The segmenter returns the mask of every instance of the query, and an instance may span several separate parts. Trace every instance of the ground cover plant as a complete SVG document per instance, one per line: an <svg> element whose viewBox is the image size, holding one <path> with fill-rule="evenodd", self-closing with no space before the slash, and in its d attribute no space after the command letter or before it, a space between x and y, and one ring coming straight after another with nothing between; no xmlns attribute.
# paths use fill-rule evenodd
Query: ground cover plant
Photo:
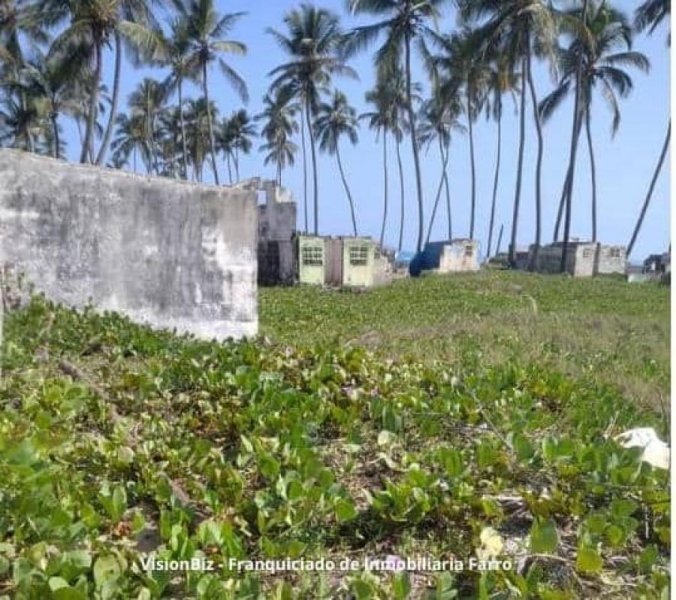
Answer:
<svg viewBox="0 0 676 600"><path fill-rule="evenodd" d="M217 344L150 331L114 314L77 313L38 298L6 317L0 400L0 595L12 598L511 598L668 597L669 513L668 473L640 462L640 450L621 448L612 438L630 426L651 426L667 437L666 412L658 398L668 390L668 290L657 285L631 286L619 280L574 281L506 273L483 273L477 277L427 277L360 294L297 288L261 291L261 338L244 342ZM229 568L231 558L384 559L394 557L510 559L511 570L410 571L238 572ZM213 571L170 572L145 568L149 552L159 561L200 559L220 565ZM631 389L644 392L638 402Z"/></svg>

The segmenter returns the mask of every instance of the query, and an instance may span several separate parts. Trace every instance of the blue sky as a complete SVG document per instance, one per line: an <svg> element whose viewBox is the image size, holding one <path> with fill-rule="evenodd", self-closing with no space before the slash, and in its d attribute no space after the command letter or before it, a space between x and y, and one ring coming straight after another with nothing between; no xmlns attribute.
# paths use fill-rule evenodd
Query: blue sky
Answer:
<svg viewBox="0 0 676 600"><path fill-rule="evenodd" d="M650 73L632 72L636 89L622 103L622 123L615 139L610 135L611 115L600 96L594 103L592 117L596 155L599 210L599 239L606 243L627 244L661 149L669 117L669 58L665 25L652 36L637 36L633 48L647 54L652 66ZM268 72L286 59L265 30L268 26L283 29L283 14L300 3L289 0L219 0L219 8L224 12L247 12L231 36L248 44L248 56L227 58L246 80L252 97L247 109L254 115L261 110L261 99L269 86ZM360 132L360 142L356 147L342 146L343 161L355 199L360 234L379 236L383 199L382 148L365 125ZM550 241L569 151L572 105L569 100L545 126L543 177L543 241ZM496 145L496 124L481 117L475 128L477 165L477 236L485 248L492 190ZM320 230L326 234L347 234L351 231L348 206L333 156L319 156ZM640 262L647 254L666 250L669 244L669 159L667 159L631 260ZM516 169L518 126L516 114L508 100L503 130L503 157L495 236L501 224L506 228L501 249L505 249L510 228ZM452 193L454 237L468 234L470 201L469 148L467 135L457 134L452 144L449 173ZM578 154L571 235L585 239L591 236L591 189L586 144L583 136ZM525 246L533 239L536 136L529 106L524 179L518 243ZM373 83L372 55L369 51L349 62L360 75L359 81L336 79L335 86L345 92L360 113L368 110L363 96ZM409 141L402 146L406 181L405 248L414 248L416 232L415 182ZM440 175L440 156L432 148L422 155L426 220L430 214ZM211 72L210 93L224 115L241 107L241 103L215 67ZM390 217L387 224L386 245L397 244L399 185L393 146L390 173ZM163 71L137 70L125 62L122 80L121 109L142 76L163 77ZM241 176L274 178L274 166L263 167L262 155L256 151L241 160ZM295 168L285 171L283 184L291 190L299 204L299 228L302 224L303 178L300 154ZM343 0L322 0L316 4L341 13L344 28L370 21L366 19L355 20L345 13ZM536 88L540 99L552 90L553 84L545 66L537 66ZM456 28L455 13L449 5L439 26L443 32ZM445 211L437 219L432 238L443 239L446 230ZM615 0L614 6L630 14L638 4L637 0ZM78 150L76 132L68 125L69 156L73 157ZM112 75L112 56L107 54L104 76L110 86ZM416 66L416 78L425 79ZM197 96L197 89L190 89L188 95ZM227 180L223 169L220 178Z"/></svg>

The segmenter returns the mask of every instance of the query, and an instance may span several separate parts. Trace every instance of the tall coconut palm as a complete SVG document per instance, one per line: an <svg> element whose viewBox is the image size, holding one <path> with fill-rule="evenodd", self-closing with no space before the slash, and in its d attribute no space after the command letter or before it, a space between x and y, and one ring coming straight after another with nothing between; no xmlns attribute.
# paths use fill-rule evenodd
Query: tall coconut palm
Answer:
<svg viewBox="0 0 676 600"><path fill-rule="evenodd" d="M627 96L633 88L632 78L622 67L633 67L645 72L649 69L649 61L642 53L630 50L632 41L632 31L626 16L605 2L588 6L588 17L584 36L575 37L569 47L560 51L558 60L561 76L557 86L540 104L540 112L544 121L548 120L564 99L573 92L577 83L578 61L583 63L581 83L582 88L581 101L590 160L590 169L592 181L591 223L592 241L597 241L597 195L595 159L591 126L591 110L594 90L598 90L612 112L612 135L616 135L621 119L619 99ZM570 17L579 18L579 10L566 13Z"/></svg>
<svg viewBox="0 0 676 600"><path fill-rule="evenodd" d="M433 64L445 79L442 85L442 94L455 99L462 88L465 106L464 110L467 116L470 151L471 201L469 237L474 238L476 207L476 165L474 131L474 124L480 112L486 97L485 89L489 76L489 68L480 45L483 40L472 30L465 28L460 32L449 36L433 35L432 40L442 53L432 56Z"/></svg>
<svg viewBox="0 0 676 600"><path fill-rule="evenodd" d="M183 7L183 12L170 23L168 36L161 36L159 48L155 62L170 69L170 73L164 83L168 91L176 90L178 99L178 110L181 135L182 156L182 164L183 178L188 179L188 153L187 149L183 91L185 81L195 81L200 77L195 64L190 59L190 39L188 35L188 20Z"/></svg>
<svg viewBox="0 0 676 600"><path fill-rule="evenodd" d="M53 42L53 48L60 53L67 55L69 51L81 53L84 47L88 52L92 63L93 82L89 99L85 135L80 160L87 163L87 158L98 164L103 164L114 124L118 102L123 41L127 43L128 47L149 56L154 50L158 38L152 30L157 28L148 0L43 0L33 4L33 15L35 19L57 27L67 24ZM91 147L96 124L99 88L103 71L104 49L113 42L116 57L111 109L101 148L97 156L91 155Z"/></svg>
<svg viewBox="0 0 676 600"><path fill-rule="evenodd" d="M343 37L338 16L330 11L307 4L302 4L299 9L294 9L285 14L284 23L287 29L286 35L272 28L267 30L274 38L284 53L288 55L289 61L273 69L268 75L274 78L271 86L272 90L282 89L285 95L296 98L300 101L310 145L313 173L314 234L318 236L319 224L319 200L318 173L315 134L312 121L320 105L320 93L327 90L334 75L344 75L356 78L356 73L346 65L340 52L340 48Z"/></svg>
<svg viewBox="0 0 676 600"><path fill-rule="evenodd" d="M517 162L517 174L513 210L511 239L509 251L509 263L513 268L516 264L516 251L523 171L526 125L527 85L530 90L531 100L535 97L532 66L534 56L553 56L558 30L558 25L550 3L546 0L459 0L460 13L465 22L483 21L476 33L478 39L483 40L483 52L489 56L494 56L498 48L508 60L511 66L521 65L521 101L519 111L519 148ZM535 248L539 247L541 231L541 199L540 190L542 147L537 104L533 108L534 118L538 135L538 166L536 170L536 225Z"/></svg>
<svg viewBox="0 0 676 600"><path fill-rule="evenodd" d="M382 134L383 156L383 215L379 241L380 245L384 245L384 241L389 205L389 177L387 143L387 133L393 128L397 109L394 97L387 78L381 70L377 79L375 88L367 92L365 96L366 103L373 105L374 110L361 114L359 120L368 120L369 128L376 132L376 141Z"/></svg>
<svg viewBox="0 0 676 600"><path fill-rule="evenodd" d="M282 171L288 165L293 165L295 161L295 155L298 149L291 139L299 130L299 126L295 118L298 111L298 105L278 90L274 95L268 94L263 98L264 110L253 119L264 122L260 135L267 141L261 146L260 150L266 153L264 164L268 164L272 162L276 165L277 179L278 184L282 185ZM305 226L307 230L307 198L305 198Z"/></svg>
<svg viewBox="0 0 676 600"><path fill-rule="evenodd" d="M65 63L58 55L51 54L43 55L37 48L32 58L19 70L17 81L7 83L11 87L17 86L20 94L34 103L38 111L48 118L52 128L51 139L51 153L56 158L60 158L61 143L60 134L59 116L77 109L77 100L73 93L75 79L79 76L86 76L86 56L82 54Z"/></svg>
<svg viewBox="0 0 676 600"><path fill-rule="evenodd" d="M348 0L348 6L354 14L367 14L381 19L376 23L356 28L349 36L345 50L350 53L363 49L373 43L383 34L386 40L377 53L376 58L381 67L386 65L392 73L402 63L405 77L408 120L415 170L418 207L418 222L417 253L422 251L424 219L424 203L415 111L413 101L412 48L414 42L431 34L433 30L430 26L430 22L436 22L440 16L440 10L447 0Z"/></svg>
<svg viewBox="0 0 676 600"><path fill-rule="evenodd" d="M184 14L187 21L188 63L190 70L198 69L201 74L202 91L204 96L209 134L209 143L214 182L219 185L213 115L212 116L208 80L209 65L216 60L222 73L243 102L248 102L248 91L245 81L233 68L220 57L221 54L231 54L242 55L246 54L246 46L238 41L222 39L232 31L232 30L244 13L234 13L220 16L214 0L191 0L186 6Z"/></svg>
<svg viewBox="0 0 676 600"><path fill-rule="evenodd" d="M146 133L146 123L143 115L137 113L129 115L125 113L120 113L117 118L117 123L114 137L111 144L112 156L112 163L117 169L129 164L130 158L133 172L137 172L137 159L139 155L147 172L151 172L152 161Z"/></svg>
<svg viewBox="0 0 676 600"><path fill-rule="evenodd" d="M345 136L354 146L358 141L358 129L356 111L348 102L347 97L341 92L336 90L330 101L321 103L314 126L319 143L320 150L336 156L338 168L348 201L351 215L354 236L358 236L357 223L353 198L345 174L340 152L340 140Z"/></svg>
<svg viewBox="0 0 676 600"><path fill-rule="evenodd" d="M156 138L158 130L158 120L164 108L167 96L167 88L160 82L151 78L144 78L135 91L130 95L128 104L132 114L136 114L142 117L144 124L144 133L149 153L151 158L150 165L150 173L154 174L158 174L158 151L156 143Z"/></svg>
<svg viewBox="0 0 676 600"><path fill-rule="evenodd" d="M638 31L643 31L648 30L648 34L652 34L655 30L670 14L671 0L647 0L640 5L635 14L635 26ZM667 130L662 149L638 218L627 249L627 255L629 256L633 250L637 238L641 228L655 188L658 179L664 164L670 142L671 124L671 120L669 120ZM668 39L670 43L670 33Z"/></svg>
<svg viewBox="0 0 676 600"><path fill-rule="evenodd" d="M430 241L433 226L444 185L448 191L448 179L447 172L450 155L450 145L453 131L465 132L465 127L458 122L463 110L463 104L458 92L458 88L434 85L432 98L424 103L421 112L419 135L420 146L431 146L435 141L438 145L441 161L441 173L434 204L427 231L426 242ZM449 222L449 240L452 236L451 225L450 199L448 199L447 207Z"/></svg>
<svg viewBox="0 0 676 600"><path fill-rule="evenodd" d="M511 95L516 105L516 98L518 93L519 79L519 74L515 72L507 59L499 51L490 63L490 71L487 83L486 113L489 118L493 118L497 125L495 170L494 175L486 257L490 258L491 254L499 185L502 153L502 121L504 109L503 98L505 94Z"/></svg>
<svg viewBox="0 0 676 600"><path fill-rule="evenodd" d="M240 173L239 164L240 152L244 154L249 154L253 146L253 140L257 135L257 129L246 110L240 109L231 115L227 122L227 136L232 154L233 161L237 181L240 181Z"/></svg>
<svg viewBox="0 0 676 600"><path fill-rule="evenodd" d="M209 121L211 118L218 119L218 111L214 103L207 109L205 98L187 101L185 113L187 136L186 140L188 149L189 161L193 168L193 176L196 181L203 182L203 176L204 162L211 151Z"/></svg>

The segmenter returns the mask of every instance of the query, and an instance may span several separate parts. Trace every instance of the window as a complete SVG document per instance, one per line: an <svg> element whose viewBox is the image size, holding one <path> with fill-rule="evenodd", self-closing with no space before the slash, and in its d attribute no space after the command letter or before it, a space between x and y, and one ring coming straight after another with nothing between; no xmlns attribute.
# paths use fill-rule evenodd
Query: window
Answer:
<svg viewBox="0 0 676 600"><path fill-rule="evenodd" d="M365 244L360 246L351 246L349 250L349 255L350 265L355 266L366 266L368 263L368 248Z"/></svg>
<svg viewBox="0 0 676 600"><path fill-rule="evenodd" d="M584 249L583 250L583 255L582 253L583 258L590 258L593 254L593 250L590 248L586 248Z"/></svg>
<svg viewBox="0 0 676 600"><path fill-rule="evenodd" d="M323 266L323 248L320 246L302 246L302 263L307 266Z"/></svg>
<svg viewBox="0 0 676 600"><path fill-rule="evenodd" d="M619 248L611 248L610 251L610 257L613 258L619 258L621 257L621 253Z"/></svg>
<svg viewBox="0 0 676 600"><path fill-rule="evenodd" d="M464 253L465 257L470 258L473 256L473 246L471 245L466 245L465 248Z"/></svg>

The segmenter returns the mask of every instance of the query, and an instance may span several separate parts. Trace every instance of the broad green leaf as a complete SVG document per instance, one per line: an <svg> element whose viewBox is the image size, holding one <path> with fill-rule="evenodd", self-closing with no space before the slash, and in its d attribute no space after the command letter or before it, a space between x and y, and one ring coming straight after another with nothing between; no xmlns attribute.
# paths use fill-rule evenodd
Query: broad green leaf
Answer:
<svg viewBox="0 0 676 600"><path fill-rule="evenodd" d="M603 566L603 562L602 558L596 550L587 547L583 547L578 550L576 562L576 567L580 572L591 573L596 573L600 572Z"/></svg>
<svg viewBox="0 0 676 600"><path fill-rule="evenodd" d="M558 535L555 523L552 519L544 519L536 517L530 531L530 545L532 552L548 554L555 552L558 545Z"/></svg>

